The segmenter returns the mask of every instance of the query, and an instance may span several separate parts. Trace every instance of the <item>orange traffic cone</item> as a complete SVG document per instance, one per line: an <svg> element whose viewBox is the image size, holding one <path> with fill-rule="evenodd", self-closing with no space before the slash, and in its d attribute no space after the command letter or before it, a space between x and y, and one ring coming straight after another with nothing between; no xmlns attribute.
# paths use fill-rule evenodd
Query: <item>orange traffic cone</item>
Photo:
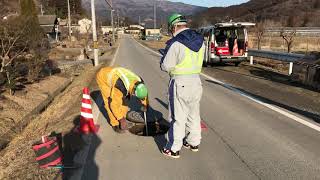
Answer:
<svg viewBox="0 0 320 180"><path fill-rule="evenodd" d="M233 49L233 55L239 55L238 45L237 40L238 39L235 39Z"/></svg>
<svg viewBox="0 0 320 180"><path fill-rule="evenodd" d="M92 133L97 133L99 129L100 126L94 124L92 110L91 102L89 90L86 86L83 90L83 94L81 110L80 125L79 131L85 134Z"/></svg>

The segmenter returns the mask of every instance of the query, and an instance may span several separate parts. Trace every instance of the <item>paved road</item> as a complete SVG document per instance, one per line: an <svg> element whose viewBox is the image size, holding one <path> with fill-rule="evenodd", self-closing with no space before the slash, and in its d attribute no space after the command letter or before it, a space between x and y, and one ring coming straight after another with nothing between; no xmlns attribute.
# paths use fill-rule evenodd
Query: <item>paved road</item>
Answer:
<svg viewBox="0 0 320 180"><path fill-rule="evenodd" d="M193 153L187 150L182 150L180 159L176 160L168 159L160 154L159 149L163 141L162 137L140 137L129 134L122 135L114 134L101 113L98 121L103 126L96 139L97 143L93 143L83 179L103 179L118 180L127 179L134 180L191 179L211 180L216 179L233 179L237 180L262 179L320 179L320 133L283 115L238 94L220 85L220 84L204 78L203 82L204 92L201 110L202 118L210 128L203 133L203 139L199 153ZM128 36L121 40L121 45L115 63L133 70L144 78L151 92L151 106L162 113L167 118L166 99L168 79L167 75L159 70L159 57L142 47Z"/></svg>

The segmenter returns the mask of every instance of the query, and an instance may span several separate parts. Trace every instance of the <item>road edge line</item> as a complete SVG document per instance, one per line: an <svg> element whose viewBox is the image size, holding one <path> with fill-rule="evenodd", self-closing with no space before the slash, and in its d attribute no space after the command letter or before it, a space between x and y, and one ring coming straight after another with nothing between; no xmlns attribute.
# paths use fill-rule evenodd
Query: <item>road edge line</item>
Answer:
<svg viewBox="0 0 320 180"><path fill-rule="evenodd" d="M306 126L319 132L320 132L320 126L318 126L312 123L307 120L303 119L292 114L290 114L294 112L287 110L288 112L285 111L277 107L270 104L264 102L239 90L235 88L228 84L214 78L206 74L202 73L201 74L202 76L208 79L220 84L227 89L228 89L234 92L263 106L268 108L285 116L297 122ZM155 51L139 42L135 39L134 39L139 45L151 52L157 55L161 56L161 54Z"/></svg>

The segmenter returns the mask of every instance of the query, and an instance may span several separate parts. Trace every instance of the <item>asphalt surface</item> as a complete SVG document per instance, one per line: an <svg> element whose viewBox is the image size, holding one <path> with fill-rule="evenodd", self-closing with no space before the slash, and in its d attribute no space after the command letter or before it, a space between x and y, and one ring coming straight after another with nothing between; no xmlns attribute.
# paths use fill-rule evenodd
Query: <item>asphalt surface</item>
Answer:
<svg viewBox="0 0 320 180"><path fill-rule="evenodd" d="M203 139L198 154L185 149L181 150L181 159L173 160L163 156L158 149L162 147L164 141L162 136L152 137L142 137L133 135L129 133L120 135L113 132L101 113L95 117L101 125L101 129L92 143L84 174L82 179L106 179L117 180L128 179L132 180L175 179L185 180L190 179L242 179L246 180L253 179L320 179L320 133L279 113L257 103L226 88L217 82L203 78L204 93L201 105L201 115L209 129L203 132ZM160 57L142 47L134 40L126 36L121 42L120 48L115 61L115 65L126 67L143 77L150 90L150 102L153 109L162 113L164 118L167 119L167 86L169 78L166 73L161 72L159 68L159 61ZM101 107L101 99L94 99ZM307 118L295 115L307 120Z"/></svg>

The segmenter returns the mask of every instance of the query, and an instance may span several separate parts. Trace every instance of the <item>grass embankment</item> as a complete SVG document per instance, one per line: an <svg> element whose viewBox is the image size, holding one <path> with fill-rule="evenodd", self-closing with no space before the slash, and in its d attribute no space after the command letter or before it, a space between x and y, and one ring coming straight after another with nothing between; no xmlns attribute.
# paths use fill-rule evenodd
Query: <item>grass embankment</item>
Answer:
<svg viewBox="0 0 320 180"><path fill-rule="evenodd" d="M62 136L67 135L75 126L74 122L79 120L82 90L84 86L89 86L94 80L97 71L103 66L110 62L112 55L116 51L114 49L103 56L105 59L101 66L96 67L92 67L92 65L82 65L78 67L82 71L75 76L72 83L68 88L55 98L51 104L47 108L47 109L31 121L25 129L10 142L4 151L0 152L0 179L59 179L63 178L59 175L59 170L51 169L40 169L35 159L35 155L32 149L32 144L40 140L41 136L49 134L53 132L62 133Z"/></svg>

